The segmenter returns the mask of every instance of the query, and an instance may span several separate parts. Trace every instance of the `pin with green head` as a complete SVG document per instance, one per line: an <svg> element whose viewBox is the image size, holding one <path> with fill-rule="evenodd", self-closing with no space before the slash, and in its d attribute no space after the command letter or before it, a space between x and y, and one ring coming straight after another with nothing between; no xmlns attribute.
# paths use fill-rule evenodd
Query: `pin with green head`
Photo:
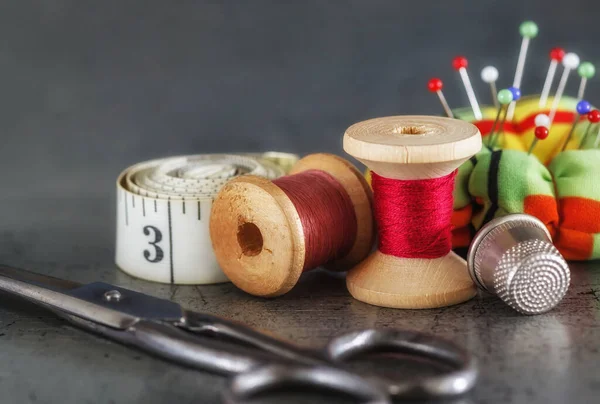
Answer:
<svg viewBox="0 0 600 404"><path fill-rule="evenodd" d="M502 132L502 128L506 119L508 110L508 106L514 101L514 93L509 89L503 89L498 92L498 96L497 96L499 107L493 124L488 136L489 138L488 147L492 149L495 145L500 132ZM499 126L501 113L504 108L504 115L502 121Z"/></svg>
<svg viewBox="0 0 600 404"><path fill-rule="evenodd" d="M577 72L581 79L579 88L578 93L578 99L580 100L584 98L587 80L592 78L595 74L595 67L592 63L588 62L584 62L579 65Z"/></svg>

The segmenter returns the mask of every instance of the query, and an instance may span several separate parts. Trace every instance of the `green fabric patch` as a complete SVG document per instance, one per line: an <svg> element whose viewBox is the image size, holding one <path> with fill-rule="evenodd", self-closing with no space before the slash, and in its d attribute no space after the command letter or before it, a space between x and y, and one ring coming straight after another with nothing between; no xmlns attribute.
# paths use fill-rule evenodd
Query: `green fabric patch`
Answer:
<svg viewBox="0 0 600 404"><path fill-rule="evenodd" d="M549 168L554 178L559 198L562 197L580 197L597 200L600 200L600 193L599 178L596 176L600 174L600 149L591 149L589 150L569 150L557 155L550 164Z"/></svg>

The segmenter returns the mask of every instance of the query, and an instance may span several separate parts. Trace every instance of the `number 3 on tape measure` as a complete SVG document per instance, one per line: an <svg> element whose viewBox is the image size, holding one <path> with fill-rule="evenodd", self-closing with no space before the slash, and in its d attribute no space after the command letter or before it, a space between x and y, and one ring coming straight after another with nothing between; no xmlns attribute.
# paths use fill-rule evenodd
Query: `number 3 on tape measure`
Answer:
<svg viewBox="0 0 600 404"><path fill-rule="evenodd" d="M209 213L212 205L212 199L197 200L192 209L190 201L156 199L134 194L122 189L118 198L117 211L118 218L117 263L119 267L134 276L162 283L199 284L226 282L227 278L219 268L213 253L207 227L202 212Z"/></svg>
<svg viewBox="0 0 600 404"><path fill-rule="evenodd" d="M162 283L191 284L209 284L229 281L218 265L212 248L208 224L213 198L225 182L235 176L245 174L257 175L273 179L285 174L284 164L291 165L297 156L281 154L268 155L203 155L175 157L139 163L125 170L117 179L117 221L116 264L125 272L135 277Z"/></svg>
<svg viewBox="0 0 600 404"><path fill-rule="evenodd" d="M154 258L150 258L151 254L148 250L144 250L144 257L150 262L154 263L158 262L162 260L164 256L163 250L161 248L158 244L162 239L162 234L160 230L153 226L149 225L144 227L144 235L151 235L151 229L154 234L154 240L149 242L150 245L154 247L155 251Z"/></svg>

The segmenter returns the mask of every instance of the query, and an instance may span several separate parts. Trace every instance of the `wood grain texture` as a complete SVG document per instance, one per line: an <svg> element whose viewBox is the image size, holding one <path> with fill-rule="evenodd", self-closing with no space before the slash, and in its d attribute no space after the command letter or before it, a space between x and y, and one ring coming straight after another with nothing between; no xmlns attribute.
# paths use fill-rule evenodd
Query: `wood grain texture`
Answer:
<svg viewBox="0 0 600 404"><path fill-rule="evenodd" d="M391 116L368 120L354 124L346 130L343 142L344 150L368 166L371 170L384 177L398 179L414 179L435 178L447 175L462 163L480 150L482 145L481 136L478 129L473 125L467 122L449 118L428 116Z"/></svg>
<svg viewBox="0 0 600 404"><path fill-rule="evenodd" d="M234 179L225 185L215 199L211 213L210 226L211 241L219 264L229 279L242 290L257 296L272 297L284 294L293 288L303 271L306 249L303 228L297 211L289 197L271 181L256 176L245 176ZM348 194L353 204L357 221L357 232L354 244L346 256L328 265L329 269L346 270L367 256L371 249L375 235L372 211L372 197L370 188L361 173L346 160L330 154L314 154L301 159L293 169L291 174L317 169L327 172L337 179Z"/></svg>
<svg viewBox="0 0 600 404"><path fill-rule="evenodd" d="M466 160L479 151L482 145L480 131L472 124L454 119L428 116L394 116L373 119L357 123L348 128L344 136L344 150L364 163L373 171L384 177L401 180L409 180L437 178L450 173ZM376 251L350 271L347 278L347 286L353 297L367 303L384 307L414 309L441 307L463 302L475 296L476 289L468 274L466 262L451 252L445 256L435 259L401 258Z"/></svg>

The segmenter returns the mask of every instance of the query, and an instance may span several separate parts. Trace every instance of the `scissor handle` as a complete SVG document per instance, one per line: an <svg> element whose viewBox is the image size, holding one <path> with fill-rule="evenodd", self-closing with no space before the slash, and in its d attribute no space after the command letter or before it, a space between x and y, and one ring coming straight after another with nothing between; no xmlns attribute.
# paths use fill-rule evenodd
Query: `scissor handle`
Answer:
<svg viewBox="0 0 600 404"><path fill-rule="evenodd" d="M412 398L436 398L460 396L470 390L475 384L478 374L476 362L466 351L453 343L440 338L418 332L395 329L369 329L344 334L331 340L326 349L328 357L335 363L340 363L370 353L383 352L408 354L417 357L430 359L438 363L451 366L452 370L442 374L414 380L409 380L398 382L377 377L378 383L384 383L389 395L393 397Z"/></svg>
<svg viewBox="0 0 600 404"><path fill-rule="evenodd" d="M318 366L309 367L303 366L269 365L235 376L222 395L222 399L225 404L241 404L261 394L292 387L304 387L341 393L358 400L364 404L392 404L385 389L357 375L334 367Z"/></svg>

